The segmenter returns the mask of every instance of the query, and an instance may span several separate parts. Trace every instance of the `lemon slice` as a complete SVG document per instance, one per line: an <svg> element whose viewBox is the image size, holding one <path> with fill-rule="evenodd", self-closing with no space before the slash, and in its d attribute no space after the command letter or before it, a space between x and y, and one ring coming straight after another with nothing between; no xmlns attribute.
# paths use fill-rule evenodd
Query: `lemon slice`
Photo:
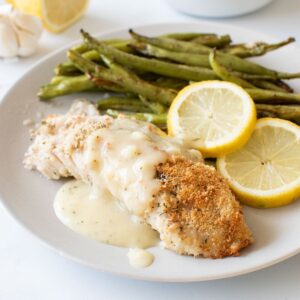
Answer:
<svg viewBox="0 0 300 300"><path fill-rule="evenodd" d="M296 198L300 196L300 127L286 120L271 118L263 118L258 121L254 132L247 144L241 149L224 157L217 160L217 168L222 175L229 180L229 183L234 191L240 196L242 202L255 207L275 207L285 205L291 202Z"/></svg>
<svg viewBox="0 0 300 300"><path fill-rule="evenodd" d="M26 13L35 15L41 18L42 21L45 28L52 32L58 33L62 31L77 20L82 16L87 6L88 0L7 0L7 2L11 3L15 8L21 11Z"/></svg>
<svg viewBox="0 0 300 300"><path fill-rule="evenodd" d="M236 150L246 143L255 127L256 119L256 112L254 103L248 93L235 84L223 81L202 81L204 82L195 83L188 86L181 90L173 102L170 108L167 121L169 134L173 136L178 136L190 144L190 146L199 149L206 157L216 157L221 156Z"/></svg>

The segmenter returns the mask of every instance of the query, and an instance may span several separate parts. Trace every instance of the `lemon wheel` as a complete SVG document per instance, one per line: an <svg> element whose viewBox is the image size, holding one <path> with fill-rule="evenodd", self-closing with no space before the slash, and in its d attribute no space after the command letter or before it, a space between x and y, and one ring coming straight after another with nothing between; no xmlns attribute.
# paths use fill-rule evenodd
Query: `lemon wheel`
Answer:
<svg viewBox="0 0 300 300"><path fill-rule="evenodd" d="M274 207L286 205L295 199L300 196L300 127L291 122L285 120L273 118L263 118L258 121L252 136L245 146L239 150L223 157L217 160L217 167L220 173L226 178L233 189L245 204L256 207Z"/></svg>
<svg viewBox="0 0 300 300"><path fill-rule="evenodd" d="M236 150L243 146L249 138L255 126L256 120L256 113L255 104L247 92L237 85L229 82L221 81L205 81L189 85L182 90L173 101L168 114L168 131L170 135L179 137L183 139L193 147L199 149L205 156L212 157L218 157Z"/></svg>

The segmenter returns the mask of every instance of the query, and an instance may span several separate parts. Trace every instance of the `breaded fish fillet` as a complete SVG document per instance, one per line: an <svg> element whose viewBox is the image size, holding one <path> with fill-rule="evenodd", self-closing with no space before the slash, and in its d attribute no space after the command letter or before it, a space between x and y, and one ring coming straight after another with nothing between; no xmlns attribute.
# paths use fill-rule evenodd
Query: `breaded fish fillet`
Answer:
<svg viewBox="0 0 300 300"><path fill-rule="evenodd" d="M116 198L123 203L130 212L146 222L159 232L162 241L165 247L181 254L214 258L220 258L233 255L238 255L240 250L250 244L253 239L250 231L245 223L240 205L226 182L213 167L205 165L199 152L182 147L175 140L162 136L159 130L151 124L125 119L113 119L107 116L99 116L93 105L82 102L77 102L66 115L54 115L48 116L34 134L34 141L25 155L24 163L26 168L36 169L50 179L58 179L62 177L73 177L108 190Z"/></svg>
<svg viewBox="0 0 300 300"><path fill-rule="evenodd" d="M201 162L195 163L182 157L174 157L157 167L157 175L160 179L162 183L160 193L156 199L159 209L152 213L156 215L159 210L163 214L164 226L157 226L160 230L161 236L167 248L174 250L178 253L197 256L201 255L205 257L218 258L239 254L239 250L249 245L252 241L252 236L244 220L240 205L235 196L230 189L225 179L220 176L213 167L205 165Z"/></svg>

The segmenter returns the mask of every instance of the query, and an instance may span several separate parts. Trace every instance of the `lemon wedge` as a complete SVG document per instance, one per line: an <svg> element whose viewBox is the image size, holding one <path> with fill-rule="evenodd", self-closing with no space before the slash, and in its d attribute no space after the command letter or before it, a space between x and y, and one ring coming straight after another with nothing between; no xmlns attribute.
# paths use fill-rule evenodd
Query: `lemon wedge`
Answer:
<svg viewBox="0 0 300 300"><path fill-rule="evenodd" d="M217 162L217 167L219 171L224 177L228 179L230 185L240 198L242 202L250 206L267 208L282 206L291 202L295 199L300 196L300 127L291 122L285 120L273 118L263 118L258 121L252 136L248 142L242 149L218 159Z"/></svg>
<svg viewBox="0 0 300 300"><path fill-rule="evenodd" d="M255 127L256 119L256 113L255 104L247 92L237 85L229 82L221 81L205 81L192 84L180 91L174 100L169 110L167 122L169 134L181 138L192 147L199 149L205 157L218 157L234 151L240 148L246 143Z"/></svg>
<svg viewBox="0 0 300 300"><path fill-rule="evenodd" d="M7 0L8 3L12 4L14 8L26 13L38 16L42 21L45 28L52 32L58 33L64 30L73 23L81 17L85 11L89 0L23 0Z"/></svg>

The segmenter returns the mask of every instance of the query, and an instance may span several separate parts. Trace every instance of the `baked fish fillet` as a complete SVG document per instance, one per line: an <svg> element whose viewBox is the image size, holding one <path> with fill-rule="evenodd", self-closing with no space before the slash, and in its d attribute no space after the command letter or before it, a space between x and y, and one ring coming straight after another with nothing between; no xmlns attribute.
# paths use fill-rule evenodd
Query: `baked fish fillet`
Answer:
<svg viewBox="0 0 300 300"><path fill-rule="evenodd" d="M201 154L197 151L188 149L179 144L175 139L166 136L157 128L150 124L122 118L114 119L107 116L100 116L94 106L86 102L75 102L67 114L63 115L49 115L33 134L33 142L25 155L24 164L26 168L37 170L50 179L58 179L64 177L74 177L109 192L122 203L133 214L149 224L158 231L164 246L181 254L214 258L220 258L233 255L238 255L240 250L250 244L253 240L250 230L245 223L240 204L226 182L213 167L204 164Z"/></svg>

